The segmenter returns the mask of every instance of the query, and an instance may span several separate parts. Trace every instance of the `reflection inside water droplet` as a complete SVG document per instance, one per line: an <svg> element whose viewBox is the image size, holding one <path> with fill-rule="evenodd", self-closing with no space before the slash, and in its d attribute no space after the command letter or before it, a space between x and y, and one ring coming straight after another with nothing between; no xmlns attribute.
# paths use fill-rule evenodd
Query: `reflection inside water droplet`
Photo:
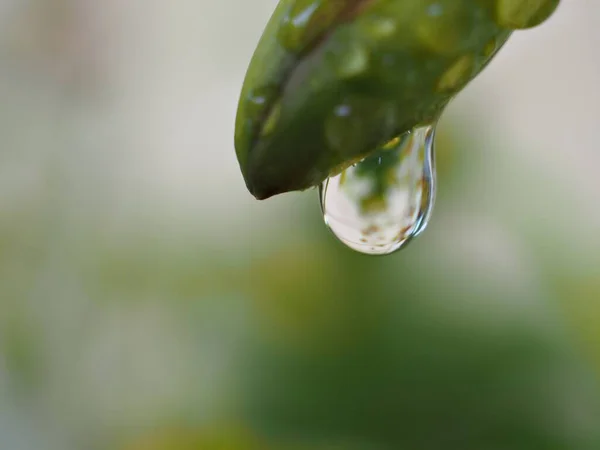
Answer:
<svg viewBox="0 0 600 450"><path fill-rule="evenodd" d="M325 222L338 239L352 249L369 255L384 255L392 253L402 248L414 237L418 236L427 227L435 196L434 126L419 128L391 141L373 154L334 177L328 179L320 186L320 199Z"/></svg>

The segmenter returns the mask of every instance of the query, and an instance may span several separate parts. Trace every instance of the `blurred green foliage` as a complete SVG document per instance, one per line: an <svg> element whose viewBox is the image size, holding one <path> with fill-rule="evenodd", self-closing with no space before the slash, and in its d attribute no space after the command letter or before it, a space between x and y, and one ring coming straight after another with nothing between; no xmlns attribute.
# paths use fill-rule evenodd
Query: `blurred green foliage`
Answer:
<svg viewBox="0 0 600 450"><path fill-rule="evenodd" d="M593 449L600 445L598 381L576 346L597 355L596 282L564 281L564 296L580 299L572 309L573 322L581 326L583 341L569 335L561 320L552 319L550 299L544 297L535 311L543 326L528 318L521 320L511 308L535 292L496 284L478 285L479 273L453 269L426 237L404 253L383 259L367 258L344 249L320 226L317 205L296 201L300 219L288 224L294 240L267 242L262 227L249 230L249 246L235 252L219 250L204 239L192 244L140 229L136 236L109 240L92 229L82 229L57 250L41 225L57 213L51 206L5 220L0 263L3 268L2 360L19 397L36 399L50 394L50 405L76 438L77 448L122 448L126 450L297 449L505 449ZM456 165L462 158L453 133L446 129L440 134L441 176L446 192L458 189L466 167ZM95 381L85 379L95 371L108 373ZM468 307L480 303L492 305L490 310ZM87 369L82 371L82 352L87 353ZM165 383L175 391L154 391ZM82 384L74 392L65 383ZM82 422L68 417L80 413ZM65 349L54 348L64 341Z"/></svg>

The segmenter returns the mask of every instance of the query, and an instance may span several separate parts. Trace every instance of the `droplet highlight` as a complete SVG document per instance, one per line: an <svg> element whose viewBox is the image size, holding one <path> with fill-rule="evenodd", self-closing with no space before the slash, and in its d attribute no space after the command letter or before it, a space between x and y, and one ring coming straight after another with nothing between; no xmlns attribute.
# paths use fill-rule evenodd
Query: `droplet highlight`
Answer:
<svg viewBox="0 0 600 450"><path fill-rule="evenodd" d="M344 2L333 2L326 0L297 0L294 2L289 2L291 5L290 9L284 17L278 35L279 41L284 48L293 53L300 53L317 40L334 24L337 18L346 6Z"/></svg>
<svg viewBox="0 0 600 450"><path fill-rule="evenodd" d="M374 142L381 136L392 136L398 113L395 106L392 102L383 101L365 96L353 96L346 99L332 110L325 122L325 137L330 149L348 159L364 153L364 149L372 147Z"/></svg>
<svg viewBox="0 0 600 450"><path fill-rule="evenodd" d="M337 238L348 247L363 254L374 255L388 255L403 248L415 237L424 231L429 221L435 198L436 182L434 147L435 126L427 126L414 130L394 139L373 154L348 168L339 174L326 180L320 187L321 206L325 223Z"/></svg>

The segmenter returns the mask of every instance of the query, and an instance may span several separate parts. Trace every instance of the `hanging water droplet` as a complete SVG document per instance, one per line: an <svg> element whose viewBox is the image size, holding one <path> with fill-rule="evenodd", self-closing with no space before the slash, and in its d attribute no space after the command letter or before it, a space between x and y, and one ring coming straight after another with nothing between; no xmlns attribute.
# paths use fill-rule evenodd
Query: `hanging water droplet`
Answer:
<svg viewBox="0 0 600 450"><path fill-rule="evenodd" d="M413 238L419 235L427 226L433 206L436 186L434 152L434 142L435 126L426 126L412 131L391 141L373 154L339 174L326 180L320 187L320 200L325 222L338 239L353 250L370 255L386 255L401 249Z"/></svg>

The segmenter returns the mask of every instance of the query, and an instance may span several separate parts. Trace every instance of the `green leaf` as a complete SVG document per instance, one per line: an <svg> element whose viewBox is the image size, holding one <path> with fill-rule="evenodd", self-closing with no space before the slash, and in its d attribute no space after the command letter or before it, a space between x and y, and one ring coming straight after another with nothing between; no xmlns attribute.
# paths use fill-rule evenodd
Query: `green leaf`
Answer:
<svg viewBox="0 0 600 450"><path fill-rule="evenodd" d="M554 10L558 1L493 0L281 0L260 41L250 65L241 95L236 122L235 145L240 167L249 190L257 199L265 199L284 192L307 189L338 173L353 162L366 156L392 139L418 126L436 121L449 101L485 67L511 34L511 28L519 28L544 19ZM517 8L518 4L533 4L537 7Z"/></svg>

